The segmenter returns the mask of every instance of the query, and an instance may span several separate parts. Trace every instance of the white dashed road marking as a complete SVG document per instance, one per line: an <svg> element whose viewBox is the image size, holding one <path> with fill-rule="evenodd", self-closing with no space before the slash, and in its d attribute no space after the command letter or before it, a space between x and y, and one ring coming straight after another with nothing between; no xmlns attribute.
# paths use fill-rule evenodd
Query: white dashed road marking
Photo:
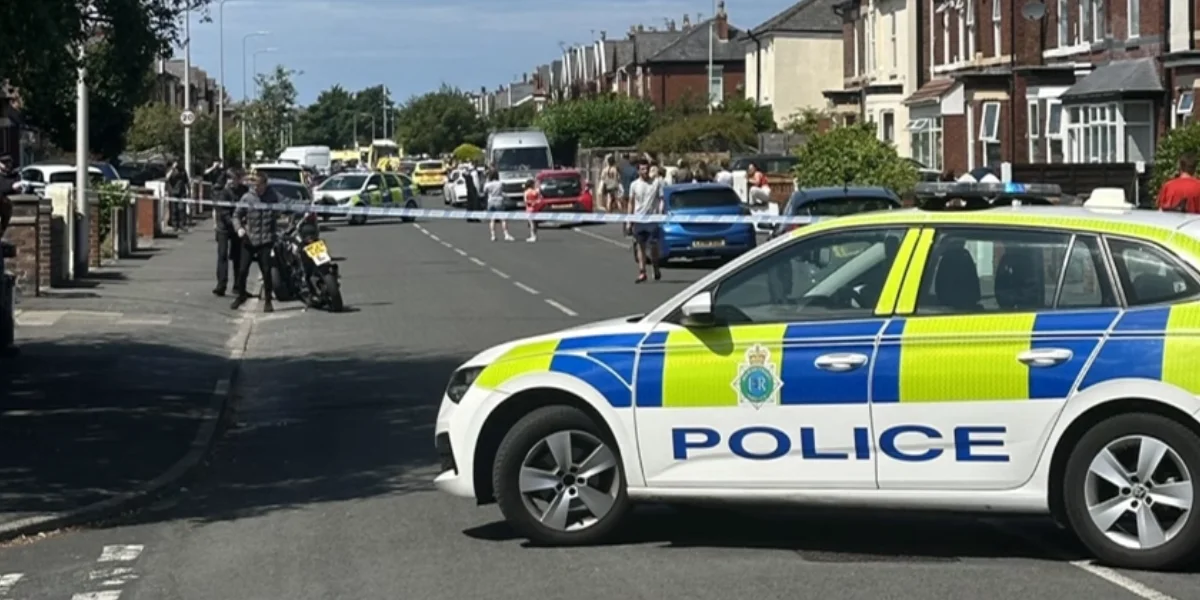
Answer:
<svg viewBox="0 0 1200 600"><path fill-rule="evenodd" d="M475 257L470 257L469 260L473 263L477 265L482 267L486 267L486 263L483 261Z"/></svg>
<svg viewBox="0 0 1200 600"><path fill-rule="evenodd" d="M537 295L541 292L533 288L518 281L514 281L513 284L520 289L532 295Z"/></svg>
<svg viewBox="0 0 1200 600"><path fill-rule="evenodd" d="M144 545L109 545L104 547L98 562L112 562L116 561L125 562L136 560L144 549Z"/></svg>
<svg viewBox="0 0 1200 600"><path fill-rule="evenodd" d="M65 315L67 311L30 311L26 310L16 317L16 324L19 326L50 326L55 324Z"/></svg>
<svg viewBox="0 0 1200 600"><path fill-rule="evenodd" d="M567 315L574 317L579 315L574 311L560 303L552 299L547 298L545 301L547 304L557 309Z"/></svg>
<svg viewBox="0 0 1200 600"><path fill-rule="evenodd" d="M1136 596L1145 600L1177 600L1173 596L1163 593L1108 568L1095 564L1091 560L1073 561L1072 565L1113 584Z"/></svg>
<svg viewBox="0 0 1200 600"><path fill-rule="evenodd" d="M96 570L89 573L89 581L103 580L98 584L107 587L120 586L138 578L138 576L131 567L116 567Z"/></svg>
<svg viewBox="0 0 1200 600"><path fill-rule="evenodd" d="M426 232L431 239L435 241L441 241L441 239L439 236Z"/></svg>
<svg viewBox="0 0 1200 600"><path fill-rule="evenodd" d="M444 247L449 248L453 248L452 244L448 243L449 242L442 241L441 243Z"/></svg>
<svg viewBox="0 0 1200 600"><path fill-rule="evenodd" d="M119 600L121 594L121 590L112 590L108 591L104 591L80 593L72 595L71 600Z"/></svg>
<svg viewBox="0 0 1200 600"><path fill-rule="evenodd" d="M460 255L465 257L468 256L467 252L461 249L455 247L454 251Z"/></svg>
<svg viewBox="0 0 1200 600"><path fill-rule="evenodd" d="M4 598L7 594L23 577L23 573L10 573L6 574L0 575L0 598Z"/></svg>
<svg viewBox="0 0 1200 600"><path fill-rule="evenodd" d="M499 277L503 279L510 279L510 276L502 271L499 270L495 268L492 268L491 271Z"/></svg>
<svg viewBox="0 0 1200 600"><path fill-rule="evenodd" d="M629 247L629 244L623 243L608 237L601 235L579 228L574 228L573 231L584 236L616 246L624 249Z"/></svg>

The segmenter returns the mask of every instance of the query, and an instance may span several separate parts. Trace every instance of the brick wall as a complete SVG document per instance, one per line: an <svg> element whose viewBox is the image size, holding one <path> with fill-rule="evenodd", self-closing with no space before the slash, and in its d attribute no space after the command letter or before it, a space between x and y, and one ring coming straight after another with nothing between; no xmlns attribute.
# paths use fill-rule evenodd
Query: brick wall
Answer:
<svg viewBox="0 0 1200 600"><path fill-rule="evenodd" d="M668 108L689 97L696 98L703 102L708 95L708 78L707 63L675 63L673 64L656 64L652 68L649 80L648 99L659 109ZM743 96L742 90L745 83L745 60L721 63L723 70L723 86L725 99Z"/></svg>
<svg viewBox="0 0 1200 600"><path fill-rule="evenodd" d="M968 171L968 164L966 151L967 147L966 115L943 116L943 169L952 171L958 176Z"/></svg>
<svg viewBox="0 0 1200 600"><path fill-rule="evenodd" d="M39 295L51 285L50 227L51 213L51 201L39 199L35 196L13 196L12 200L13 206L13 216L6 238L16 247L17 255L11 262L7 263L16 279L16 286L20 293L26 295Z"/></svg>
<svg viewBox="0 0 1200 600"><path fill-rule="evenodd" d="M100 267L102 258L101 253L100 225L100 208L98 200L89 201L89 215L88 219L89 229L88 240L89 244L87 265L90 267Z"/></svg>

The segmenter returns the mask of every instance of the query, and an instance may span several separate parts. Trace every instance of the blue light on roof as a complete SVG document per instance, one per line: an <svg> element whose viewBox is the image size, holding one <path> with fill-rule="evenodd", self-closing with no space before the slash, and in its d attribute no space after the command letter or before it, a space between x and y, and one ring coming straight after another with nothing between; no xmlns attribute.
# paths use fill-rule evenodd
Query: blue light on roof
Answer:
<svg viewBox="0 0 1200 600"><path fill-rule="evenodd" d="M1026 192L1027 187L1023 184L1012 182L1005 182L1004 189L1005 193L1017 194L1021 194Z"/></svg>

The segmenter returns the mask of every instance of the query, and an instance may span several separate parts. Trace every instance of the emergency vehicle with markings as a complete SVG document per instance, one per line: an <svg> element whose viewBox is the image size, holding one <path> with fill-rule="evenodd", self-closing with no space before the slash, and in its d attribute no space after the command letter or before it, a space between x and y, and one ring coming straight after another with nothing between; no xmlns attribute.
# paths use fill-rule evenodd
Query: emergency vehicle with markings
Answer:
<svg viewBox="0 0 1200 600"><path fill-rule="evenodd" d="M921 184L927 192L920 208L884 211L815 222L761 246L705 277L647 314L609 320L499 345L479 353L452 374L437 417L435 443L443 462L434 484L445 493L498 505L514 528L537 543L562 545L598 543L614 532L634 502L731 501L834 505L862 509L910 509L1051 515L1109 565L1165 570L1187 564L1200 550L1200 520L1194 512L1200 454L1200 218L1188 214L1078 206L1031 206L1020 201L1054 193L1015 184Z"/></svg>

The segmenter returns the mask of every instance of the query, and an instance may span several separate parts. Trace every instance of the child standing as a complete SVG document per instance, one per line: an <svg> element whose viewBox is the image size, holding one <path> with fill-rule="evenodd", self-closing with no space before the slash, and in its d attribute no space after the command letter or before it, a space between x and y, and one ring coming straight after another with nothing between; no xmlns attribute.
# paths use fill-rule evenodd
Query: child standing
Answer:
<svg viewBox="0 0 1200 600"><path fill-rule="evenodd" d="M525 182L524 200L525 210L530 217L528 222L529 226L529 236L526 241L532 243L537 241L537 224L532 218L538 197L538 193L536 187L536 183L532 178Z"/></svg>

